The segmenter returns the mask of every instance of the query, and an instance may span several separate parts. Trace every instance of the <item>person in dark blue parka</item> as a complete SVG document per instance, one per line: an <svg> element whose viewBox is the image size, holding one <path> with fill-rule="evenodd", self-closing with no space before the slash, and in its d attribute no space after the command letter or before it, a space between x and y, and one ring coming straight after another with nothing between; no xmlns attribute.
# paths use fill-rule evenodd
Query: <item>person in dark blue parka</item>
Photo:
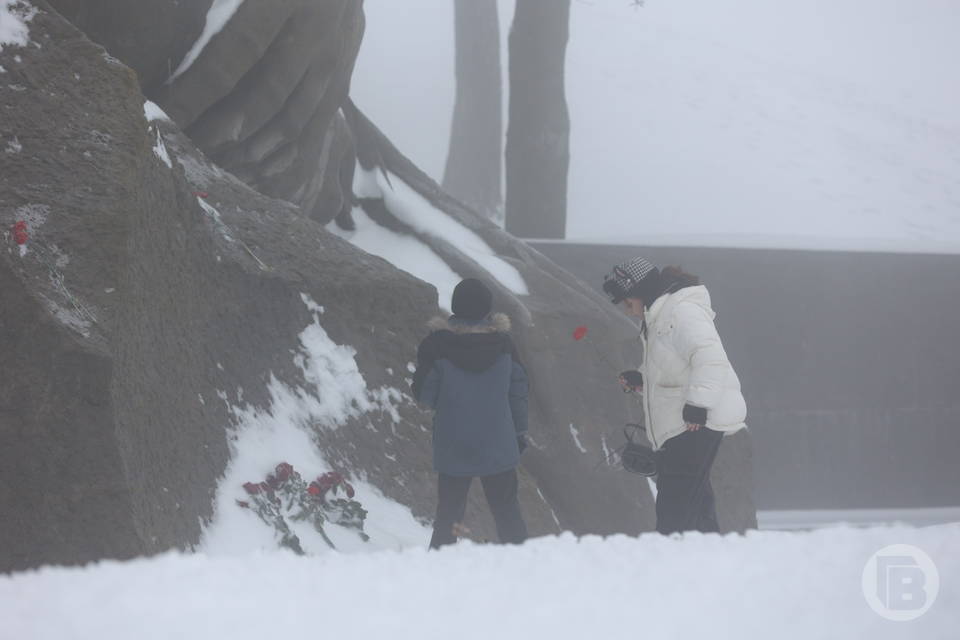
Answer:
<svg viewBox="0 0 960 640"><path fill-rule="evenodd" d="M456 542L454 528L464 517L468 491L473 478L479 476L502 543L522 543L528 535L519 507L517 469L522 451L526 446L528 380L509 333L510 319L502 313L492 313L492 293L480 280L467 279L458 284L452 298L453 316L430 321L431 332L419 346L412 390L418 402L435 410L433 434L434 467L438 475L438 507L430 547L435 548Z"/></svg>

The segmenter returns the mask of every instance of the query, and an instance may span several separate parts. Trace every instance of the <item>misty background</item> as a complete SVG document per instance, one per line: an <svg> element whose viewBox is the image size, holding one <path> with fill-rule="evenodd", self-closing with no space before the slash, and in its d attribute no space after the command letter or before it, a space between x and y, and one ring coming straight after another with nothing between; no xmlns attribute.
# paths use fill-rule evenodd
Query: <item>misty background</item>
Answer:
<svg viewBox="0 0 960 640"><path fill-rule="evenodd" d="M626 235L648 244L723 246L860 249L927 252L960 250L960 91L953 67L960 56L960 5L951 0L894 1L820 0L805 2L649 0L640 8L625 0L572 1L566 61L566 91L571 123L567 237L574 240L623 240ZM352 96L412 160L437 181L443 178L454 102L454 2L447 0L366 0L367 27L352 83ZM507 101L507 43L514 2L498 1L505 102Z"/></svg>

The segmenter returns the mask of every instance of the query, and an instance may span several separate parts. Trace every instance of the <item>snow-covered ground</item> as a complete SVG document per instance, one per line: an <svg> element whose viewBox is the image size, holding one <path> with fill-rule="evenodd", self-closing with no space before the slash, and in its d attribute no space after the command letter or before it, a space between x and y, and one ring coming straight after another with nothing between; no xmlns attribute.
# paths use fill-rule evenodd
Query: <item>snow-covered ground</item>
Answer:
<svg viewBox="0 0 960 640"><path fill-rule="evenodd" d="M638 244L960 253L960 83L953 80L960 53L960 5L956 0L813 0L787 3L764 0L649 0L638 10L625 0L579 0L572 3L567 68L567 90L572 122L568 233L570 240ZM367 0L367 30L351 87L355 100L414 161L435 178L442 178L453 102L452 4L444 0ZM502 36L506 40L513 2L500 0Z"/></svg>
<svg viewBox="0 0 960 640"><path fill-rule="evenodd" d="M834 529L808 533L752 532L744 537L692 534L672 538L655 536L574 539L571 535L533 540L518 548L464 544L435 553L422 548L357 555L334 554L305 558L281 553L226 557L170 554L131 562L105 562L83 568L47 568L0 578L0 616L3 638L37 640L262 639L266 638L535 639L635 638L665 640L676 638L789 639L833 638L953 640L960 620L960 524L928 528ZM867 564L872 555L891 544L910 544L931 557L939 580L938 594L933 598L934 578L928 571L923 585L931 608L913 621L897 622L880 617L866 602L864 582L877 577ZM875 584L865 589L874 597Z"/></svg>

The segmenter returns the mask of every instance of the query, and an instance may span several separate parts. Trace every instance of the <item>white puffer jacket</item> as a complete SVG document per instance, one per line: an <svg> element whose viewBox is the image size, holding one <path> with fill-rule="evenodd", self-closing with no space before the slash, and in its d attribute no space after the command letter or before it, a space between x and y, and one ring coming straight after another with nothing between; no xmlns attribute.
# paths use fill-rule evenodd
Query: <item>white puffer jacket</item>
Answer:
<svg viewBox="0 0 960 640"><path fill-rule="evenodd" d="M714 324L715 316L707 289L702 286L693 286L659 297L646 312L647 335L640 337L644 347L643 378L643 400L648 434L655 449L660 449L667 440L685 431L686 427L682 416L684 405L689 404L707 409L707 427L727 434L745 428L746 408L738 377L730 363Z"/></svg>

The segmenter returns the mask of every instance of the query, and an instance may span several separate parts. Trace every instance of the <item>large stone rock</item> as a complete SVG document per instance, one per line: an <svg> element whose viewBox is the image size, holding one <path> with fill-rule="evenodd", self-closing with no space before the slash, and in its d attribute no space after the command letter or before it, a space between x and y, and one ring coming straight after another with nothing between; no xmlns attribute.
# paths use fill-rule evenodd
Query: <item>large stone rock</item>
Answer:
<svg viewBox="0 0 960 640"><path fill-rule="evenodd" d="M40 11L31 24L31 38L43 46L3 50L0 59L6 69L0 137L23 147L19 153L0 153L0 225L7 231L20 219L29 223L24 255L6 232L0 259L3 361L0 373L1 474L0 570L134 555L195 544L228 457L229 404L269 408L267 385L271 375L296 388L304 383L291 354L299 348L298 335L314 318L300 297L304 293L326 307L322 325L333 341L358 347L358 364L370 386L404 386L402 375L388 376L387 367L403 373L424 322L436 310L436 293L431 287L332 236L293 205L262 196L208 162L171 124L147 124L136 76L39 2ZM399 403L401 462L391 466L380 451L392 434L389 417L372 414L336 430L316 428L316 439L330 460L366 473L369 480L425 518L433 505L429 438L420 428L428 419L417 408ZM201 188L219 215L208 213L193 193ZM157 154L170 156L170 168Z"/></svg>
<svg viewBox="0 0 960 640"><path fill-rule="evenodd" d="M293 202L308 212L314 210L323 193L338 191L339 166L331 152L342 147L342 132L331 126L339 107L348 94L350 79L363 33L362 3L358 0L335 0L331 2L265 0L242 3L221 31L212 38L192 64L170 82L146 90L207 155L261 193Z"/></svg>
<svg viewBox="0 0 960 640"><path fill-rule="evenodd" d="M50 0L50 5L93 40L107 48L112 55L120 59L137 73L142 87L150 93L165 83L202 32L207 12L214 0L152 0L148 1L114 0Z"/></svg>

